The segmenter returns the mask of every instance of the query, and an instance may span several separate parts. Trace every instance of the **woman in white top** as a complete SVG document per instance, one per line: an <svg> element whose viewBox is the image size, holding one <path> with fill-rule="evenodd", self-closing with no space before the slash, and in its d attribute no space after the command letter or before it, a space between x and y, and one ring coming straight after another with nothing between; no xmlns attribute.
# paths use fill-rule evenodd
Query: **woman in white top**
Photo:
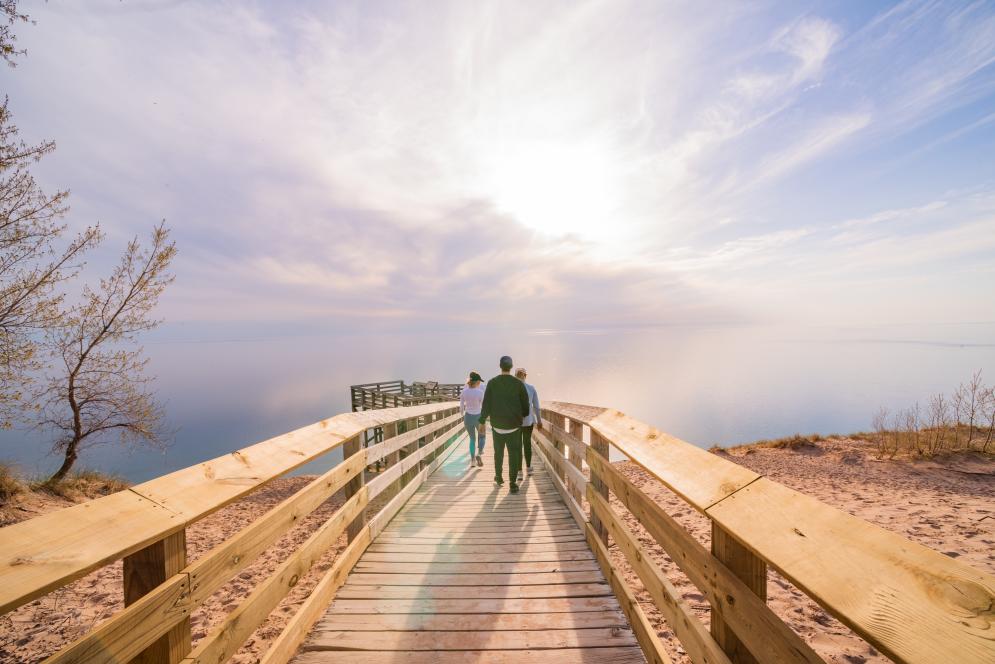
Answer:
<svg viewBox="0 0 995 664"><path fill-rule="evenodd" d="M478 434L478 426L484 394L484 388L481 376L476 372L470 372L467 386L462 390L460 398L460 409L464 419L464 425L469 436L470 444L470 466L483 467L482 457L485 445L485 430L479 431L479 447L477 446Z"/></svg>

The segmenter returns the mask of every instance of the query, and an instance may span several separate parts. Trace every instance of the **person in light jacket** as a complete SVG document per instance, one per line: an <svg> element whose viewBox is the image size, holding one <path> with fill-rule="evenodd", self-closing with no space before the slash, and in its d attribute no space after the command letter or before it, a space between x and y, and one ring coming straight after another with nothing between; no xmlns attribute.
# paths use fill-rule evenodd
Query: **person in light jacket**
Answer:
<svg viewBox="0 0 995 664"><path fill-rule="evenodd" d="M529 413L523 420L521 429L523 450L526 472L531 476L532 444L532 432L535 425L542 429L540 404L535 387L526 382L527 372L526 368L517 368L515 376L522 381L527 391L529 402Z"/></svg>
<svg viewBox="0 0 995 664"><path fill-rule="evenodd" d="M460 410L463 415L464 425L469 437L470 467L483 467L482 456L486 441L486 430L483 426L479 426L481 409L485 391L482 385L482 377L476 372L471 370L467 386L461 391L460 402Z"/></svg>

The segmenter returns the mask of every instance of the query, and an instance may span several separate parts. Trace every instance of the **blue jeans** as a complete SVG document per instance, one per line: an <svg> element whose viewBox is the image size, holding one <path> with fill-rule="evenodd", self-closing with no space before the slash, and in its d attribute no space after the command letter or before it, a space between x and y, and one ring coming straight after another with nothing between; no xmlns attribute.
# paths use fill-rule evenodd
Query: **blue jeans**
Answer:
<svg viewBox="0 0 995 664"><path fill-rule="evenodd" d="M469 436L470 456L473 457L483 454L486 441L486 433L482 431L479 435L479 451L476 447L478 435L477 426L480 418L480 414L472 414L466 413L464 416L464 426Z"/></svg>

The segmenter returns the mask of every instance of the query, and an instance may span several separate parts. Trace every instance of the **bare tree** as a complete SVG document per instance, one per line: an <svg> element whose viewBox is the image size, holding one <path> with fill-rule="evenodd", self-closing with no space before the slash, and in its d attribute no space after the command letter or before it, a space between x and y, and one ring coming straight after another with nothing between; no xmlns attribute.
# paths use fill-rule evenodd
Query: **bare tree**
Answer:
<svg viewBox="0 0 995 664"><path fill-rule="evenodd" d="M951 425L949 433L952 439L951 448L955 449L959 447L961 418L964 410L964 405L966 393L966 387L962 382L951 396L949 402L949 412L952 417Z"/></svg>
<svg viewBox="0 0 995 664"><path fill-rule="evenodd" d="M984 453L988 453L989 446L993 441L993 435L995 435L995 385L982 391L983 396L981 400L983 417L987 424L988 430L982 450Z"/></svg>
<svg viewBox="0 0 995 664"><path fill-rule="evenodd" d="M30 21L29 17L25 14L19 12L17 6L19 0L0 0L0 56L12 67L16 66L14 58L25 53L24 49L18 50L15 45L17 38L13 31L15 24Z"/></svg>
<svg viewBox="0 0 995 664"><path fill-rule="evenodd" d="M152 379L143 373L148 363L135 343L139 333L153 329L162 321L150 317L160 295L173 279L167 268L177 251L163 223L153 230L150 248L143 249L137 238L130 242L120 262L109 278L102 280L96 291L85 286L80 303L65 313L64 324L47 332L47 344L55 357L58 373L51 376L38 396L42 409L41 425L59 433L52 450L64 455L63 463L49 481L58 481L67 474L83 449L118 438L122 442L162 446L166 443L162 409L150 388Z"/></svg>
<svg viewBox="0 0 995 664"><path fill-rule="evenodd" d="M52 141L29 146L19 139L17 127L12 124L6 98L0 108L0 427L9 428L18 416L23 405L22 397L30 383L31 373L39 368L38 332L60 323L60 298L55 291L57 284L74 275L83 252L100 241L99 228L89 227L66 246L57 246L67 227L59 221L67 211L65 203L68 192L60 191L50 195L41 190L29 171L29 166L54 149Z"/></svg>
<svg viewBox="0 0 995 664"><path fill-rule="evenodd" d="M872 426L877 434L878 457L883 458L888 452L888 423L889 412L886 407L881 406L872 418Z"/></svg>
<svg viewBox="0 0 995 664"><path fill-rule="evenodd" d="M958 420L966 422L968 426L968 437L967 444L969 448L974 438L976 423L981 412L982 400L985 390L981 377L983 372L979 369L972 376L968 384L961 384L958 389L959 399L961 406L961 411Z"/></svg>
<svg viewBox="0 0 995 664"><path fill-rule="evenodd" d="M949 426L949 403L946 397L943 393L937 393L930 398L928 413L928 425L930 430L931 436L929 447L929 452L931 455L942 451L945 440L946 431Z"/></svg>

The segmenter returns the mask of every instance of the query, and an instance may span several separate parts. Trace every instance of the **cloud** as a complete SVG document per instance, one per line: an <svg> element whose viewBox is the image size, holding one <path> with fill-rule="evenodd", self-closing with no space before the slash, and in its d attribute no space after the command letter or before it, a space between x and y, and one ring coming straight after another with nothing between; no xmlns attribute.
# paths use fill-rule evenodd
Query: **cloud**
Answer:
<svg viewBox="0 0 995 664"><path fill-rule="evenodd" d="M73 189L75 220L101 220L118 242L166 216L179 242L178 280L165 302L170 318L223 320L368 316L393 322L419 319L536 321L558 327L606 317L631 323L743 318L746 303L798 286L793 271L781 271L805 257L814 266L842 260L839 253L893 237L895 252L906 242L899 220L926 234L959 223L950 211L966 209L953 189L984 185L981 167L973 181L881 188L882 163L902 163L918 149L945 149L966 132L991 132L990 109L963 120L950 115L995 89L995 13L987 6L903 3L866 22L829 6L765 8L734 3L703 15L689 7L661 3L551 2L540 16L526 3L376 4L156 3L148 13L114 1L85 5L46 4L37 9L38 26L23 34L31 55L15 72L1 72L26 138L55 137L60 150L39 167L41 180ZM942 128L908 137L937 118L945 118ZM941 164L924 167L932 180L944 179ZM924 208L922 200L945 201L947 208ZM941 235L958 248L961 236Z"/></svg>

